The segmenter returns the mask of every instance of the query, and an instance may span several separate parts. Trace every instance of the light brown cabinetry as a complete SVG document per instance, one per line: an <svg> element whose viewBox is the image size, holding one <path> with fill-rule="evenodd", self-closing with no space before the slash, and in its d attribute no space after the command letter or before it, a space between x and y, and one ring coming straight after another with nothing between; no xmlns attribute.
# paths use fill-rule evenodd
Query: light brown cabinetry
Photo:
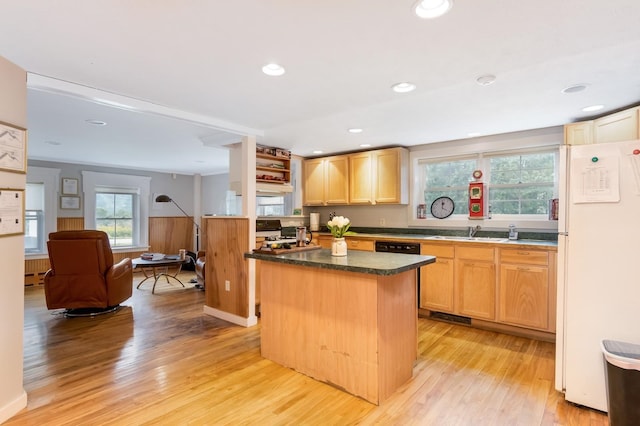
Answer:
<svg viewBox="0 0 640 426"><path fill-rule="evenodd" d="M555 290L555 286L550 286L549 252L540 250L508 249L500 249L500 274L499 321L503 323L549 331L553 331L550 310L555 308L555 297L550 291L550 287Z"/></svg>
<svg viewBox="0 0 640 426"><path fill-rule="evenodd" d="M375 204L406 204L408 200L408 151L404 148L391 148L380 150L370 151L353 154L319 158L304 161L304 205L324 205Z"/></svg>
<svg viewBox="0 0 640 426"><path fill-rule="evenodd" d="M349 183L349 204L406 204L408 200L408 151L403 148L390 148L388 149L370 151L349 155L350 176Z"/></svg>
<svg viewBox="0 0 640 426"><path fill-rule="evenodd" d="M349 174L349 164L347 156L335 156L331 157L313 159L304 161L304 205L330 205L347 204L349 197L349 188L348 184Z"/></svg>
<svg viewBox="0 0 640 426"><path fill-rule="evenodd" d="M420 307L423 308L441 312L454 313L454 261L455 249L453 245L430 244L421 244L421 254L436 256L436 261L427 267L420 268Z"/></svg>
<svg viewBox="0 0 640 426"><path fill-rule="evenodd" d="M640 107L634 107L598 118L598 119L568 124L564 126L564 132L565 144L570 145L584 145L596 143L606 143L640 139Z"/></svg>
<svg viewBox="0 0 640 426"><path fill-rule="evenodd" d="M455 285L456 313L465 316L487 320L495 320L496 282L495 248L490 248L459 245L456 248L455 271Z"/></svg>
<svg viewBox="0 0 640 426"><path fill-rule="evenodd" d="M345 237L348 249L354 250L369 251L374 251L374 240L369 238ZM333 238L331 235L318 235L317 240L319 245L323 248L330 249Z"/></svg>

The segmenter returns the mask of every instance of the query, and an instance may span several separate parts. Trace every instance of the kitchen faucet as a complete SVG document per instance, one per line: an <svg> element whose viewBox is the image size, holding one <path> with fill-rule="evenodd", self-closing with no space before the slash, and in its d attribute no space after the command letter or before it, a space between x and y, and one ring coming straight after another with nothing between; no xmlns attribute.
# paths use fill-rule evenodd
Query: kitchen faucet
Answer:
<svg viewBox="0 0 640 426"><path fill-rule="evenodd" d="M475 228L471 226L468 229L468 234L469 238L473 238L476 234L481 228L481 226L479 225L475 227Z"/></svg>

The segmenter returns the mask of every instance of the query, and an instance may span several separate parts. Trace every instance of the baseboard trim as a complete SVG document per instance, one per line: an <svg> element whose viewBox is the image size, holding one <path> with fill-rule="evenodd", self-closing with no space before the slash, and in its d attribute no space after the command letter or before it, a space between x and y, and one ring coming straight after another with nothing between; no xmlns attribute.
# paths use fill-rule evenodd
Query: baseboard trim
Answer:
<svg viewBox="0 0 640 426"><path fill-rule="evenodd" d="M17 398L1 408L0 409L0 424L12 417L20 411L27 406L27 393L23 390L21 395Z"/></svg>
<svg viewBox="0 0 640 426"><path fill-rule="evenodd" d="M255 315L249 318L245 318L205 305L203 308L204 313L224 320L244 327L249 327L257 325L257 318Z"/></svg>

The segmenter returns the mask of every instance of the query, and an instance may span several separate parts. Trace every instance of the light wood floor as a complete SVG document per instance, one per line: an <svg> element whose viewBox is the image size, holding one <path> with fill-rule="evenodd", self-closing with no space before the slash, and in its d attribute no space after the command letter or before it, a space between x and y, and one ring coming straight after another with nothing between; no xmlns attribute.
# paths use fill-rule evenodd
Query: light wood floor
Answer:
<svg viewBox="0 0 640 426"><path fill-rule="evenodd" d="M196 289L160 285L153 296L146 282L117 313L99 317L67 319L46 310L42 288L25 289L25 388L28 394L28 407L5 424L12 425L132 425L155 424L178 425L250 425L297 424L343 425L362 424L408 425L608 425L606 415L566 403L561 394L553 390L554 344L423 319L419 320L419 355L414 372L414 378L379 407L262 358L260 354L260 327L242 328L203 314L204 293Z"/></svg>

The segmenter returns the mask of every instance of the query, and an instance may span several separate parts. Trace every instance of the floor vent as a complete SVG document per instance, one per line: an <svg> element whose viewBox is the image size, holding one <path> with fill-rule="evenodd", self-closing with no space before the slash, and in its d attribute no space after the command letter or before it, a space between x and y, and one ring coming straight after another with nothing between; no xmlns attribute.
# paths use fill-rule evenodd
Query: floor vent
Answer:
<svg viewBox="0 0 640 426"><path fill-rule="evenodd" d="M430 311L430 318L435 319L451 322L462 324L471 325L471 318L451 314L439 312Z"/></svg>

